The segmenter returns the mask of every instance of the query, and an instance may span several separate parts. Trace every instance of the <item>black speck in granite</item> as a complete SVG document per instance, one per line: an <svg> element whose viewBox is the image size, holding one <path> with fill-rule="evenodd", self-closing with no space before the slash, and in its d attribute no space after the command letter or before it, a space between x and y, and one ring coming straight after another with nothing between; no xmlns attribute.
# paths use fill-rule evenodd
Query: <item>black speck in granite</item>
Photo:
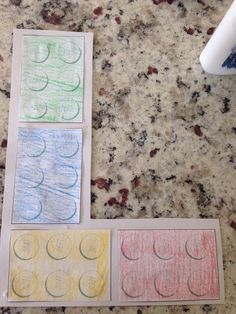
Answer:
<svg viewBox="0 0 236 314"><path fill-rule="evenodd" d="M71 3L66 1L60 2L62 1L56 0L52 1L48 1L44 3L43 2L42 8L40 12L40 14L45 22L51 24L57 25L61 24L64 17L65 17L71 6Z"/></svg>
<svg viewBox="0 0 236 314"><path fill-rule="evenodd" d="M190 102L194 104L197 103L198 100L200 96L200 93L198 91L194 91L191 96Z"/></svg>
<svg viewBox="0 0 236 314"><path fill-rule="evenodd" d="M190 88L189 84L188 84L184 82L183 81L181 77L179 76L178 75L176 80L177 86L179 89L183 87L186 88L190 89L188 88Z"/></svg>
<svg viewBox="0 0 236 314"><path fill-rule="evenodd" d="M4 97L10 98L10 91L6 90L7 89L0 88L0 92L4 94L6 96Z"/></svg>
<svg viewBox="0 0 236 314"><path fill-rule="evenodd" d="M208 94L212 93L211 92L211 85L209 84L204 84L203 86L203 90Z"/></svg>
<svg viewBox="0 0 236 314"><path fill-rule="evenodd" d="M190 311L190 308L189 307L184 305L183 307L182 305L183 312L186 313Z"/></svg>
<svg viewBox="0 0 236 314"><path fill-rule="evenodd" d="M228 97L224 97L223 102L223 107L222 105L221 111L223 114L229 112L230 110L230 99Z"/></svg>
<svg viewBox="0 0 236 314"><path fill-rule="evenodd" d="M20 5L22 1L23 0L10 0L10 3L16 6L20 6Z"/></svg>
<svg viewBox="0 0 236 314"><path fill-rule="evenodd" d="M139 147L143 147L145 143L145 142L147 139L147 131L145 130L142 131L137 133L138 134L129 135L129 139L134 145L134 146L138 145ZM134 133L135 132L136 134L136 131L132 132Z"/></svg>
<svg viewBox="0 0 236 314"><path fill-rule="evenodd" d="M96 202L97 196L93 191L91 194L91 202L92 204Z"/></svg>
<svg viewBox="0 0 236 314"><path fill-rule="evenodd" d="M202 183L198 183L197 186L197 203L200 209L203 209L207 207L211 204L211 196L205 189L204 185Z"/></svg>
<svg viewBox="0 0 236 314"><path fill-rule="evenodd" d="M176 176L175 175L171 175L171 176L165 178L166 181L170 181L171 180L176 181Z"/></svg>

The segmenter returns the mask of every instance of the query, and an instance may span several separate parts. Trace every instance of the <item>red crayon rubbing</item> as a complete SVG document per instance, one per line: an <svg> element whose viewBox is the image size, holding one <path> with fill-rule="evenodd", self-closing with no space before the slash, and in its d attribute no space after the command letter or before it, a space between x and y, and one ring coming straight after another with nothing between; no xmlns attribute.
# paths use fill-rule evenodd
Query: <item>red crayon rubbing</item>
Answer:
<svg viewBox="0 0 236 314"><path fill-rule="evenodd" d="M215 235L215 230L141 230L124 231L119 231L119 249L120 253L119 264L119 297L121 301L164 301L177 300L181 301L186 300L203 300L218 299L220 293L219 288L217 258Z"/></svg>

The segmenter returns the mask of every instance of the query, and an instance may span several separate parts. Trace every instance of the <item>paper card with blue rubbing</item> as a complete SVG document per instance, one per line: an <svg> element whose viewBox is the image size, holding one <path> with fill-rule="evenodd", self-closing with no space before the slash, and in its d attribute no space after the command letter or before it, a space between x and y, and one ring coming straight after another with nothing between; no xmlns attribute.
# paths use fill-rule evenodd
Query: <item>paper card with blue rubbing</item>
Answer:
<svg viewBox="0 0 236 314"><path fill-rule="evenodd" d="M21 78L21 89L20 104L21 108L20 117L21 121L42 122L82 122L83 117L84 65L84 37L29 36L25 35L23 43L23 58Z"/></svg>
<svg viewBox="0 0 236 314"><path fill-rule="evenodd" d="M27 128L19 127L18 143L17 162L16 168L14 201L13 216L12 223L79 223L80 213L81 166L82 150L82 129L65 129Z"/></svg>

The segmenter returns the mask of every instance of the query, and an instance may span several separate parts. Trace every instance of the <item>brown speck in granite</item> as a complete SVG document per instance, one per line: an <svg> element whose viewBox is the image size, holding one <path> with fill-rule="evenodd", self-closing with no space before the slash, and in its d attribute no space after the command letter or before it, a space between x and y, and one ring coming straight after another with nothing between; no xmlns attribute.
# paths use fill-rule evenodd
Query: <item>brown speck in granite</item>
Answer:
<svg viewBox="0 0 236 314"><path fill-rule="evenodd" d="M235 135L236 133L236 127L232 127L232 131Z"/></svg>
<svg viewBox="0 0 236 314"><path fill-rule="evenodd" d="M60 6L60 4L58 1L58 0L54 3L50 2L50 1L43 4L43 7L40 13L40 14L45 22L55 25L58 25L62 23L62 20L66 14L66 11L69 5L69 3L64 6Z"/></svg>
<svg viewBox="0 0 236 314"><path fill-rule="evenodd" d="M148 75L157 74L158 73L158 69L156 67L148 66L147 73Z"/></svg>
<svg viewBox="0 0 236 314"><path fill-rule="evenodd" d="M103 14L103 8L100 6L96 7L93 11L94 15L99 16Z"/></svg>
<svg viewBox="0 0 236 314"><path fill-rule="evenodd" d="M152 159L157 153L160 149L158 148L153 148L155 149L151 150L149 154Z"/></svg>
<svg viewBox="0 0 236 314"><path fill-rule="evenodd" d="M131 182L133 188L137 188L140 184L140 177L139 176L135 176Z"/></svg>
<svg viewBox="0 0 236 314"><path fill-rule="evenodd" d="M91 184L96 186L97 188L102 189L106 189L104 190L109 191L110 187L112 183L112 181L109 177L109 179L100 178L96 178L96 179L91 181Z"/></svg>
<svg viewBox="0 0 236 314"><path fill-rule="evenodd" d="M118 203L117 199L115 197L111 197L108 201L108 205L111 206L112 206Z"/></svg>
<svg viewBox="0 0 236 314"><path fill-rule="evenodd" d="M120 204L121 206L125 206L127 202L128 198L129 190L127 188L123 188L119 190L119 192L121 195L121 200Z"/></svg>
<svg viewBox="0 0 236 314"><path fill-rule="evenodd" d="M1 54L0 55L0 61L3 62L4 60Z"/></svg>
<svg viewBox="0 0 236 314"><path fill-rule="evenodd" d="M193 35L194 33L194 28L190 27L187 28L185 27L183 28L186 33L190 35Z"/></svg>
<svg viewBox="0 0 236 314"><path fill-rule="evenodd" d="M235 230L236 230L236 222L235 221L231 221L230 224L231 227Z"/></svg>
<svg viewBox="0 0 236 314"><path fill-rule="evenodd" d="M203 135L203 133L199 125L194 125L193 129L195 134L200 137L204 136Z"/></svg>
<svg viewBox="0 0 236 314"><path fill-rule="evenodd" d="M8 147L7 146L7 139L2 139L1 143L1 147L4 148Z"/></svg>
<svg viewBox="0 0 236 314"><path fill-rule="evenodd" d="M208 35L212 35L214 33L215 29L215 27L210 27L209 29L208 27L207 34Z"/></svg>
<svg viewBox="0 0 236 314"><path fill-rule="evenodd" d="M116 16L115 19L115 20L117 24L121 24L121 20L120 16Z"/></svg>
<svg viewBox="0 0 236 314"><path fill-rule="evenodd" d="M98 94L101 96L108 95L108 92L104 89L106 88L100 88Z"/></svg>

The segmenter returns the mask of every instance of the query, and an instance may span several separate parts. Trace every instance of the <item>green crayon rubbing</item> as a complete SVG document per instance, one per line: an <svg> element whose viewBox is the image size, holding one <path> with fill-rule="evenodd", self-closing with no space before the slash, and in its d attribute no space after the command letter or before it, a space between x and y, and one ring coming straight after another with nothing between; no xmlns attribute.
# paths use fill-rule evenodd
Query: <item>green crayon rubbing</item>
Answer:
<svg viewBox="0 0 236 314"><path fill-rule="evenodd" d="M82 122L83 104L83 90L84 62L84 37L62 37L40 36L24 36L24 49L21 82L21 98L20 96L21 110L20 117L21 121L48 122Z"/></svg>

